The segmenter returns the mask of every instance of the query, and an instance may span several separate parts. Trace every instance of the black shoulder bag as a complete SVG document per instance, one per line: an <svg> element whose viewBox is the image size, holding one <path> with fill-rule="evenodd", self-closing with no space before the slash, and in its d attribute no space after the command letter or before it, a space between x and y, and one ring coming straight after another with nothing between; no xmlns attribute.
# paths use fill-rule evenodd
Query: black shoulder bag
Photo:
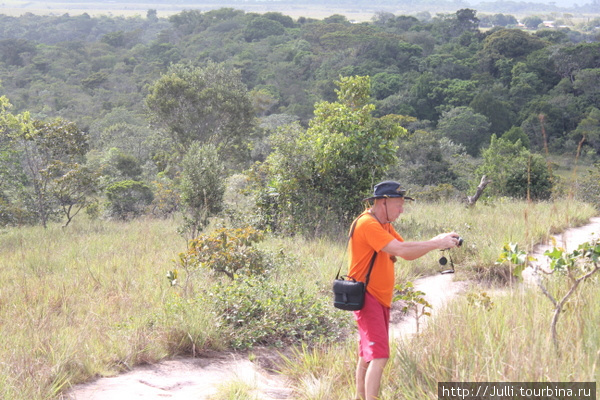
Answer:
<svg viewBox="0 0 600 400"><path fill-rule="evenodd" d="M356 311L362 309L364 305L364 301L366 290L370 277L374 262L378 253L375 251L370 261L369 268L364 282L357 281L353 278L345 276L340 276L342 265L340 267L333 282L334 306L339 309L351 311ZM349 235L348 242L349 243L354 231L358 218L353 224Z"/></svg>

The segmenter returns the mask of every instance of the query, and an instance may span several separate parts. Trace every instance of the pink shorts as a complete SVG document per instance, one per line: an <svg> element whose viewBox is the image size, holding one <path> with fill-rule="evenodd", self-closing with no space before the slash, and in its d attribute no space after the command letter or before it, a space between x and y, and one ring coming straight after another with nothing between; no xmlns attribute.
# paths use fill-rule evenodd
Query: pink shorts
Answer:
<svg viewBox="0 0 600 400"><path fill-rule="evenodd" d="M359 355L365 362L369 362L374 359L383 358L389 358L390 351L389 348L389 332L390 308L381 305L368 291L365 296L365 303L362 309L358 311L354 311L354 316L358 326L359 336Z"/></svg>

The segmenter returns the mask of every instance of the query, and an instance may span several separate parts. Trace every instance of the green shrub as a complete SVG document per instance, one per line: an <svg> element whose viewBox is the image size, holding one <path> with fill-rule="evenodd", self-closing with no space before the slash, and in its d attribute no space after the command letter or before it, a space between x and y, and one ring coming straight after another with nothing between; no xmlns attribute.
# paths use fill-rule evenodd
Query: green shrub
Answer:
<svg viewBox="0 0 600 400"><path fill-rule="evenodd" d="M112 217L119 219L126 220L142 215L153 200L153 193L150 187L143 182L130 180L124 180L112 184L106 188L106 196L108 201L107 208L108 214Z"/></svg>
<svg viewBox="0 0 600 400"><path fill-rule="evenodd" d="M215 306L222 324L227 328L228 341L233 348L240 349L250 348L257 345L268 345L281 346L299 342L308 343L323 340L334 340L340 338L343 330L336 312L329 302L329 297L307 292L293 283L283 283L270 279L263 279L259 277L247 277L226 283L220 282L202 294L201 302Z"/></svg>
<svg viewBox="0 0 600 400"><path fill-rule="evenodd" d="M263 233L252 228L248 227L241 229L221 228L209 234L201 235L189 242L188 251L179 254L178 265L190 274L202 267L214 273L223 274L232 280L239 275L251 276L266 273L270 266L264 253L252 245L263 239Z"/></svg>
<svg viewBox="0 0 600 400"><path fill-rule="evenodd" d="M188 251L179 255L177 265L185 271L185 280L180 284L177 269L168 272L167 277L173 286L182 288L182 293L191 303L202 304L218 317L219 328L223 328L223 338L228 346L238 349L250 348L256 345L271 345L280 346L298 341L307 342L339 338L344 329L339 320L340 314L331 306L329 296L323 296L315 285L314 290L287 272L300 270L292 259L280 251L273 253L257 248L256 244L264 239L263 233L252 228L237 229L221 228L209 234L202 235L190 242ZM211 274L213 279L207 280L207 273ZM192 290L197 287L203 290Z"/></svg>
<svg viewBox="0 0 600 400"><path fill-rule="evenodd" d="M489 194L497 196L506 196L523 199L528 198L535 200L547 200L551 197L553 184L556 178L549 169L547 163L541 155L532 153L524 147L518 139L516 143L492 135L490 146L482 152L483 163L477 170L478 176L485 175L493 180L488 190Z"/></svg>
<svg viewBox="0 0 600 400"><path fill-rule="evenodd" d="M577 199L591 204L597 209L600 209L600 163L597 163L594 170L591 171L585 176L578 181L576 188L576 195Z"/></svg>

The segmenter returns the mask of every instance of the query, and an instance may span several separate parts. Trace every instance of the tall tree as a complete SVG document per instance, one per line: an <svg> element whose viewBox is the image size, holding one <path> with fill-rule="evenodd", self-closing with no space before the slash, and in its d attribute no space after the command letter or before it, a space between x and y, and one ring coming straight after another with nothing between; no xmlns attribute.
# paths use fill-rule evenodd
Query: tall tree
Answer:
<svg viewBox="0 0 600 400"><path fill-rule="evenodd" d="M247 90L241 79L240 72L225 65L209 61L203 68L180 64L173 65L162 77L151 86L145 102L150 111L153 123L164 130L170 138L175 148L182 157L194 142L209 143L215 145L220 153L228 158L243 158L248 150L248 139L253 129L254 119L252 103Z"/></svg>
<svg viewBox="0 0 600 400"><path fill-rule="evenodd" d="M489 143L490 135L490 124L486 117L473 111L470 107L457 107L443 113L438 124L438 131L450 139L465 146L467 153L473 156L478 156L481 148Z"/></svg>
<svg viewBox="0 0 600 400"><path fill-rule="evenodd" d="M88 135L71 122L59 118L51 122L34 121L32 129L26 129L18 139L18 144L25 172L33 191L35 205L39 220L45 228L49 218L55 211L56 198L52 196L54 181L60 179L78 167L88 150Z"/></svg>
<svg viewBox="0 0 600 400"><path fill-rule="evenodd" d="M338 102L319 102L315 107L315 118L310 121L308 130L298 132L298 125L293 134L285 135L274 143L274 150L266 162L270 171L266 179L269 192L275 195L280 219L291 222L291 226L302 226L313 230L325 221L345 221L354 216L361 208L361 199L367 195L373 184L384 176L388 166L396 162L395 141L406 132L393 115L380 118L373 117L374 105L370 103L370 77L340 77L337 93ZM274 227L281 229L282 225Z"/></svg>

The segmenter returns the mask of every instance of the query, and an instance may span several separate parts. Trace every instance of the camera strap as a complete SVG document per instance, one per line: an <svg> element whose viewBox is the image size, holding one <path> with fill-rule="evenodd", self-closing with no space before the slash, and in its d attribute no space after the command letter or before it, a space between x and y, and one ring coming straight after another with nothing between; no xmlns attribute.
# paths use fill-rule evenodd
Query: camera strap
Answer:
<svg viewBox="0 0 600 400"><path fill-rule="evenodd" d="M370 279L370 275L376 258L378 253L376 252L375 251L370 261L369 267L365 280L365 289L368 284ZM354 232L357 223L360 218L366 214L365 212L355 219L351 227L346 248L346 254L348 249L350 241ZM343 259L335 278L335 279L339 279L342 266L343 266Z"/></svg>

